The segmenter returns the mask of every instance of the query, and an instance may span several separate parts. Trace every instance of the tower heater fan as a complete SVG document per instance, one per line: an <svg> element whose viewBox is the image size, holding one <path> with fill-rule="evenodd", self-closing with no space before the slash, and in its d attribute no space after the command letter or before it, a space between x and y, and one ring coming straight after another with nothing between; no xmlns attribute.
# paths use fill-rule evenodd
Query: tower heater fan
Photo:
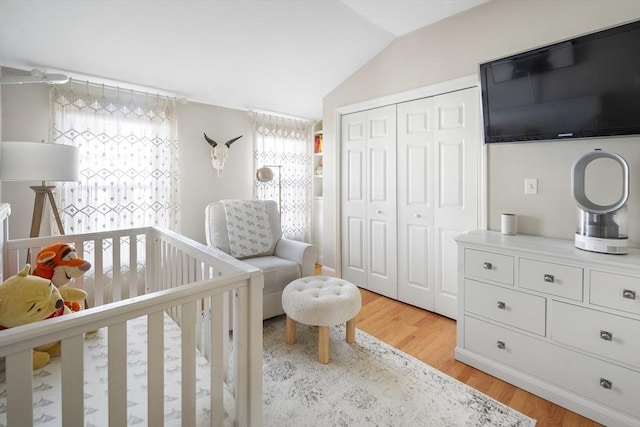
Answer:
<svg viewBox="0 0 640 427"><path fill-rule="evenodd" d="M573 196L578 206L578 224L575 236L575 246L581 250L610 254L627 254L628 248L626 205L629 195L629 168L627 162L618 154L597 149L582 156L572 166L572 190ZM588 196L589 192L587 187L592 185L597 186L598 182L588 181L586 177L587 167L590 163L599 159L611 159L620 166L622 173L620 199L608 205L601 205L592 201ZM609 187L606 192L611 194L615 191L614 187ZM610 186L616 185L607 179L605 185Z"/></svg>

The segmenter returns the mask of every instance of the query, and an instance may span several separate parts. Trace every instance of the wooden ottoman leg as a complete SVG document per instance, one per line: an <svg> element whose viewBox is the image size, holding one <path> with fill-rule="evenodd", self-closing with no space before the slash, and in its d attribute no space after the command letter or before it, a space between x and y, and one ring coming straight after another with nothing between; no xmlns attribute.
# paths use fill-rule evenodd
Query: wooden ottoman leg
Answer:
<svg viewBox="0 0 640 427"><path fill-rule="evenodd" d="M296 325L295 320L292 319L288 316L286 316L286 343L290 345L295 344L296 342Z"/></svg>
<svg viewBox="0 0 640 427"><path fill-rule="evenodd" d="M318 344L319 352L319 362L326 365L329 361L329 326L318 326L318 337L319 346Z"/></svg>
<svg viewBox="0 0 640 427"><path fill-rule="evenodd" d="M350 344L354 342L355 342L355 316L354 318L347 321L346 326L346 342Z"/></svg>

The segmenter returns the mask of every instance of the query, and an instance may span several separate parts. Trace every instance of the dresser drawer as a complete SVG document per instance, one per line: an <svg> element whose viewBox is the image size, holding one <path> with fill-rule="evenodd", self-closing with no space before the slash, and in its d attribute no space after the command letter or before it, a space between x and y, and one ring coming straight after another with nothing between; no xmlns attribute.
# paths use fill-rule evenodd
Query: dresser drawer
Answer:
<svg viewBox="0 0 640 427"><path fill-rule="evenodd" d="M482 321L465 315L465 348L520 371L561 387L592 400L636 417L640 417L640 405L638 405L638 396L640 392L640 373L554 345L550 343L523 335ZM607 388L608 381L612 388Z"/></svg>
<svg viewBox="0 0 640 427"><path fill-rule="evenodd" d="M465 311L469 312L524 330L543 336L546 334L546 299L507 288L488 284L465 278Z"/></svg>
<svg viewBox="0 0 640 427"><path fill-rule="evenodd" d="M575 300L582 301L583 297L583 269L581 268L546 262L523 258L519 259L519 286L525 288Z"/></svg>
<svg viewBox="0 0 640 427"><path fill-rule="evenodd" d="M608 272L594 271L590 272L590 303L635 314L640 315L640 277L627 276Z"/></svg>
<svg viewBox="0 0 640 427"><path fill-rule="evenodd" d="M470 249L465 249L465 254L464 265L465 275L472 276L478 278L490 280L506 284L513 285L514 275L514 258L510 256Z"/></svg>
<svg viewBox="0 0 640 427"><path fill-rule="evenodd" d="M594 353L609 359L640 367L640 321L569 304L556 301L552 302L551 338L555 341Z"/></svg>

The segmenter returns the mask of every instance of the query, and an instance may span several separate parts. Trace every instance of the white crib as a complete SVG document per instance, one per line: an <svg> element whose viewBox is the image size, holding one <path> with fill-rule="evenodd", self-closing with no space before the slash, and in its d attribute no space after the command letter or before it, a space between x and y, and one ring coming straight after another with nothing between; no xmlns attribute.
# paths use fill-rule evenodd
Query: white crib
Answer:
<svg viewBox="0 0 640 427"><path fill-rule="evenodd" d="M206 425L260 426L262 417L262 272L223 253L172 232L152 227L99 233L12 240L8 240L4 222L3 263L4 279L15 274L24 264L29 249L34 255L44 246L62 241L74 245L79 256L92 263L92 269L74 284L89 293L88 304L90 308L70 315L0 331L0 358L4 357L6 374L4 403L0 402L0 425L29 426L42 420L34 420L34 372L32 368L32 348L54 341L62 341L62 355L57 362L60 366L60 413L54 415L55 425L74 426L98 425L125 426L131 423L129 409L132 392L144 395L146 419L140 425L161 426L172 423L165 420L167 392L179 393L181 403L177 425L196 426L202 424L202 412L206 412ZM104 402L107 419L88 422L84 390L100 377L86 370L88 333L95 333L108 337L100 346L106 345L106 379ZM127 323L145 323L146 359L146 382L142 390L133 390L127 370L128 345ZM166 390L165 367L168 349L165 340L167 319L179 326L180 366L176 390ZM197 394L202 395L202 358L208 362L204 368L210 380L206 381L207 409L196 409ZM232 409L224 407L225 395L233 398ZM232 303L233 325L229 325L229 299Z"/></svg>

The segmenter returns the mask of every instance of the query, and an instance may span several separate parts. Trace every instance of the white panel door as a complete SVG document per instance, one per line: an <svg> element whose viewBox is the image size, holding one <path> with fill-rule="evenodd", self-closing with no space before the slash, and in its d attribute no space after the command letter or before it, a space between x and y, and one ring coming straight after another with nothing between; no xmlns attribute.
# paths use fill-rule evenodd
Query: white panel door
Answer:
<svg viewBox="0 0 640 427"><path fill-rule="evenodd" d="M434 161L433 157L434 125L433 98L425 98L403 103L397 105L398 200L398 299L402 301L430 311L434 311L433 270L433 179Z"/></svg>
<svg viewBox="0 0 640 427"><path fill-rule="evenodd" d="M396 106L392 105L367 111L367 119L368 125L367 152L368 168L367 190L368 200L367 207L369 256L368 289L391 298L397 299L397 278L396 183Z"/></svg>
<svg viewBox="0 0 640 427"><path fill-rule="evenodd" d="M434 311L455 319L457 314L457 248L453 239L456 235L479 228L479 182L478 178L481 148L479 133L479 95L477 87L449 93L434 97L435 124L434 131L434 240L433 256L434 268Z"/></svg>
<svg viewBox="0 0 640 427"><path fill-rule="evenodd" d="M478 114L479 102L477 88L464 90L398 104L398 300L456 319L457 312L457 248L453 239L458 234L478 227L478 174L480 146Z"/></svg>
<svg viewBox="0 0 640 427"><path fill-rule="evenodd" d="M342 277L361 287L392 298L397 299L396 220L396 109L394 105L346 115L342 117L342 263Z"/></svg>
<svg viewBox="0 0 640 427"><path fill-rule="evenodd" d="M345 115L342 119L342 276L364 288L455 319L457 315L457 248L453 239L457 235L479 227L479 168L481 148L479 133L479 96L477 87L397 104L397 130L396 128L396 105Z"/></svg>
<svg viewBox="0 0 640 427"><path fill-rule="evenodd" d="M367 112L359 112L342 116L342 177L341 181L342 207L341 221L342 225L342 278L367 289L368 267L368 259L367 207L367 184L366 180L367 172L366 151L367 131Z"/></svg>

